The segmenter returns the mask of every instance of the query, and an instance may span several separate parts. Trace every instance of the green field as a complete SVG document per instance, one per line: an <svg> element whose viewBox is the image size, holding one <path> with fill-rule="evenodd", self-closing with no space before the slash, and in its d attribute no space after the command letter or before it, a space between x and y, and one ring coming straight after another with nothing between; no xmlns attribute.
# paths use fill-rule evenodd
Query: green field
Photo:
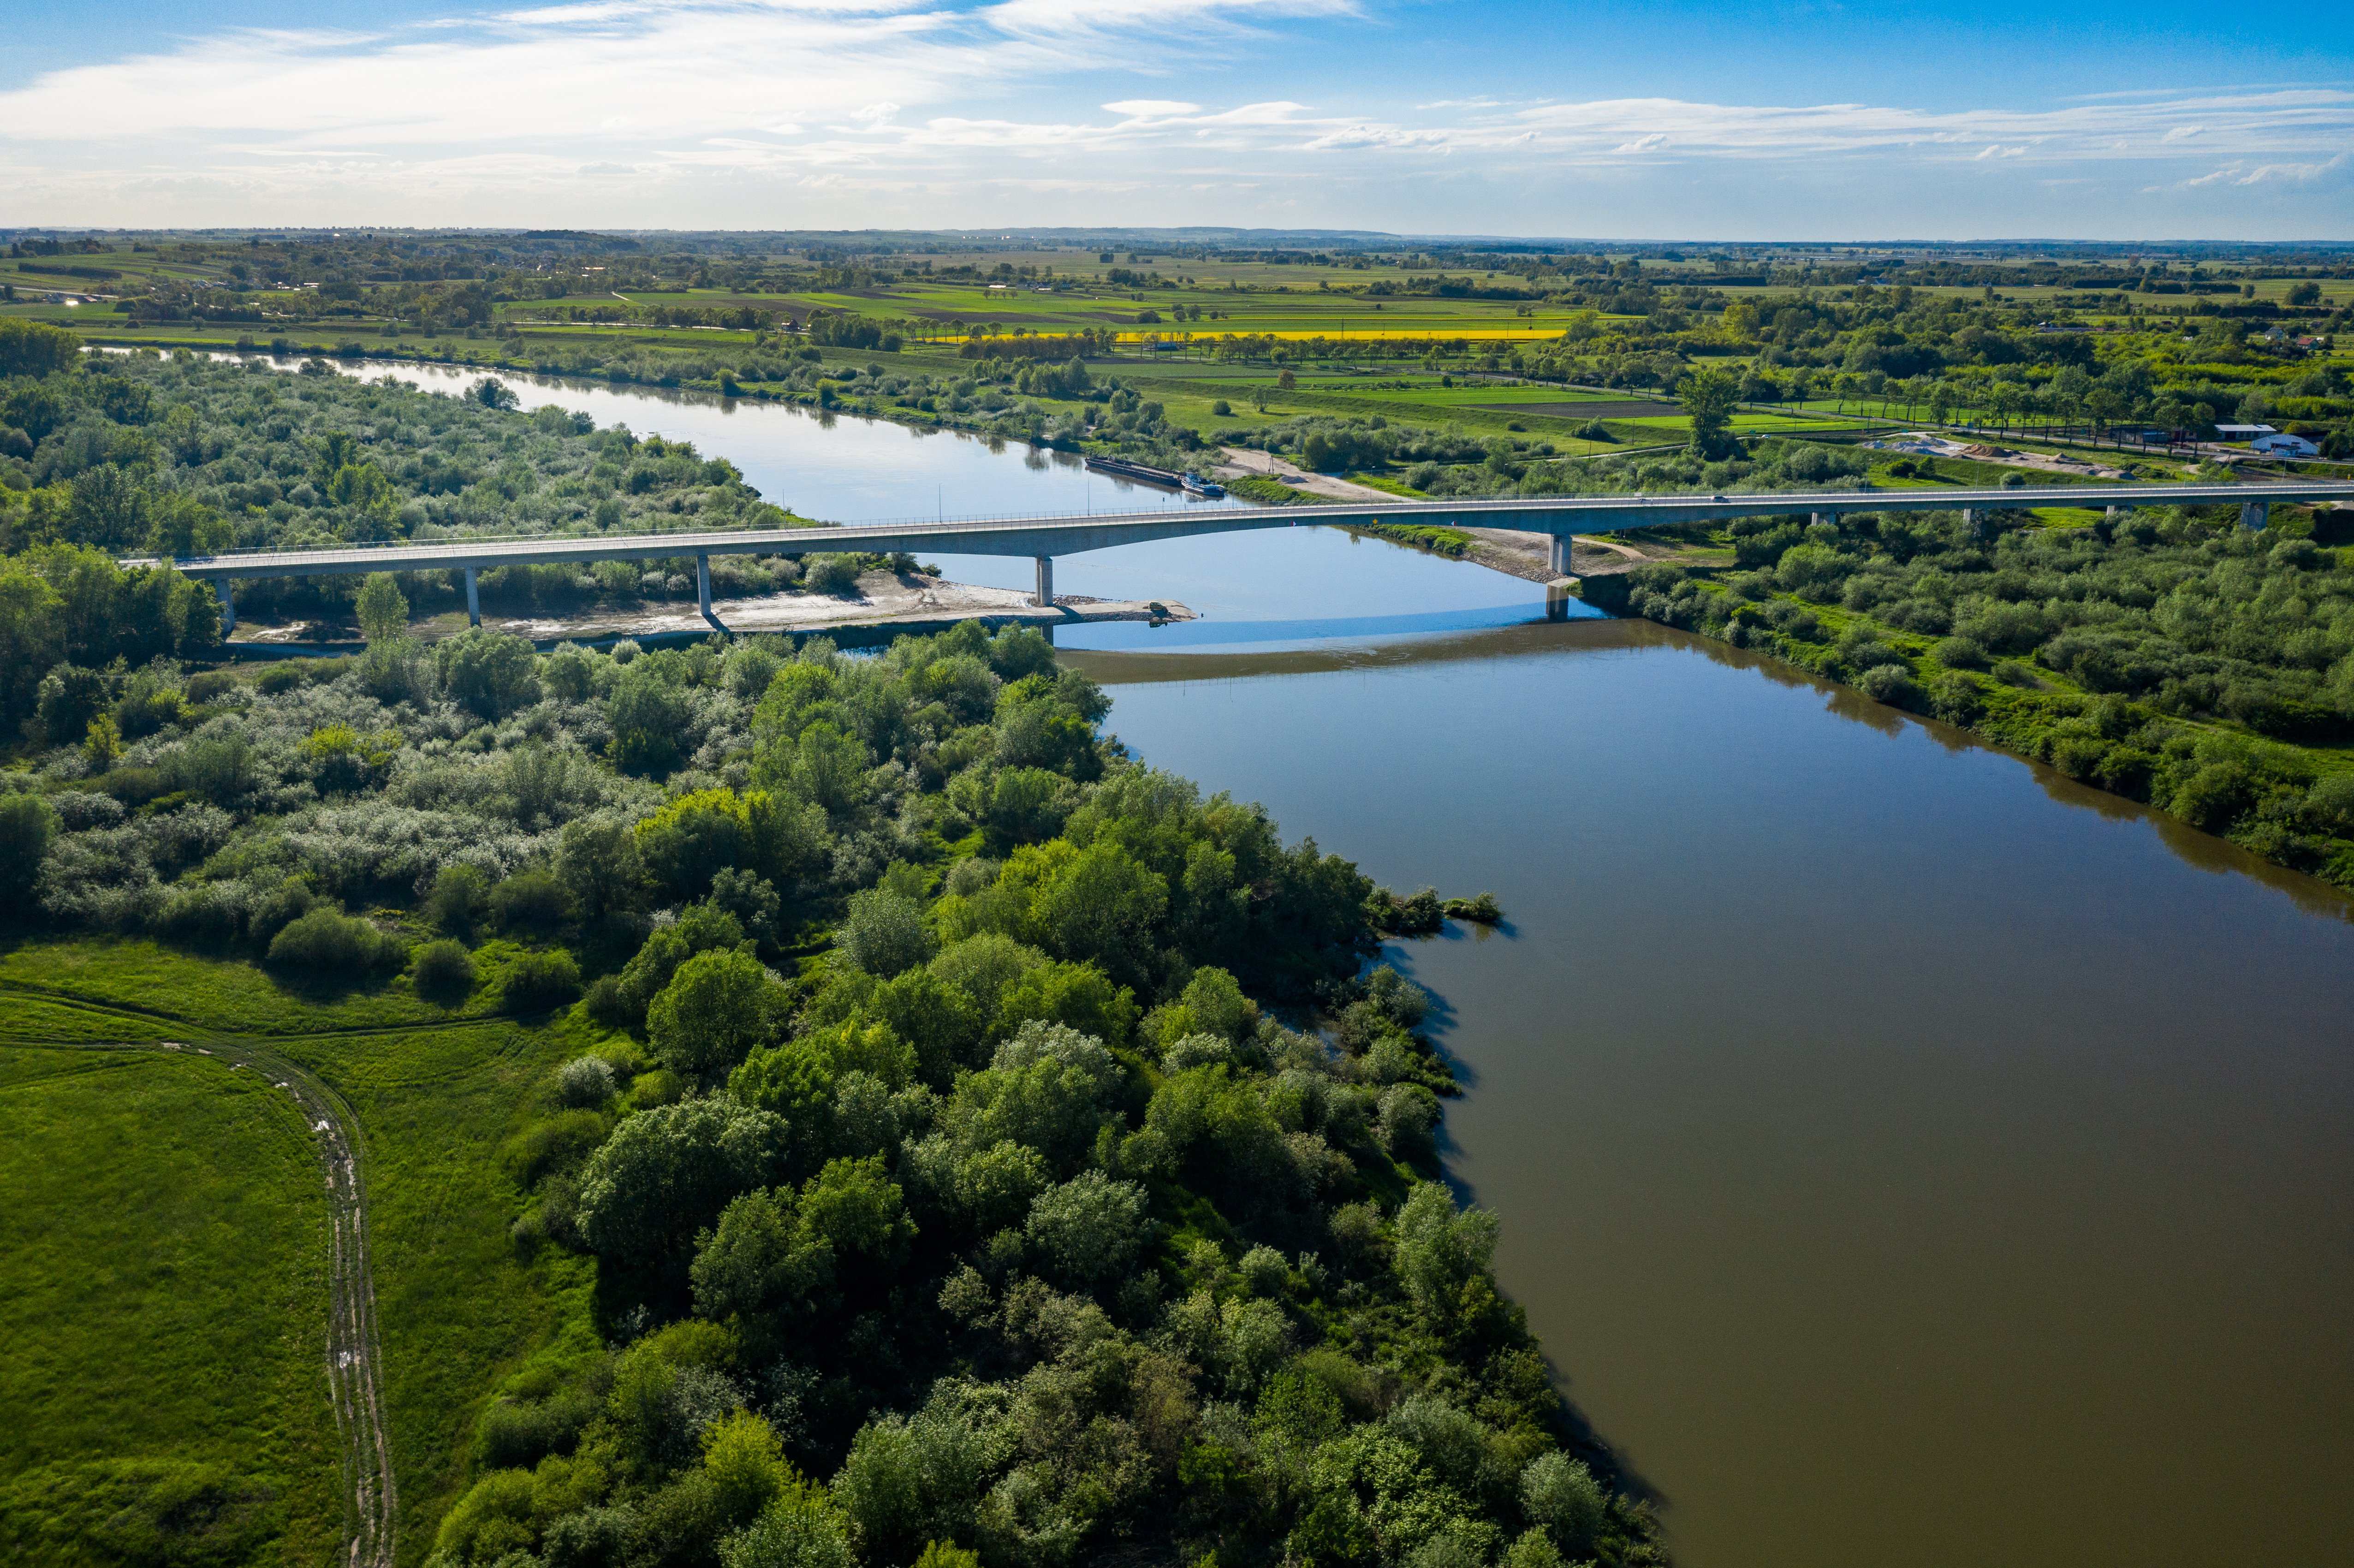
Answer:
<svg viewBox="0 0 2354 1568"><path fill-rule="evenodd" d="M472 1425L497 1382L585 1310L586 1261L520 1249L508 1234L522 1197L498 1157L550 1065L580 1045L559 1030L440 1012L396 983L336 997L284 991L252 964L197 957L153 943L94 940L20 947L0 962L0 1245L11 1265L0 1282L0 1375L23 1416L0 1441L0 1542L33 1562L216 1561L214 1557L138 1556L124 1534L184 1494L217 1510L218 1562L316 1563L334 1554L342 1531L339 1450L325 1377L325 1207L319 1162L302 1117L262 1075L221 1065L239 1041L256 1040L316 1075L349 1107L360 1128L399 1519L400 1562L422 1561L435 1523L467 1480ZM91 1049L98 1043L164 1039L190 1048Z"/></svg>
<svg viewBox="0 0 2354 1568"><path fill-rule="evenodd" d="M975 376L1009 388L1022 365L1074 351L1163 406L1169 425L1206 440L1299 442L1298 418L1384 419L1485 442L1523 434L1535 457L1580 457L1674 440L1689 429L1680 414L1607 407L1659 396L1691 370L1714 366L1743 377L1741 434L1822 433L1927 418L2004 432L2044 421L2164 426L2287 418L2310 436L2348 418L2345 316L2354 287L2327 259L2262 252L2104 257L1787 247L1550 252L1501 246L1466 250L1369 238L1327 248L1166 248L1130 238L1098 249L1033 239L890 235L863 254L834 238L606 249L592 236L525 266L511 248L482 241L120 237L62 255L0 262L19 298L0 312L56 321L104 344L377 355L826 403L803 359L838 387L859 375L927 381L911 398L852 387L854 411L1008 437L1089 417L1087 408L1023 389L1043 420L949 418L935 386ZM2065 366L2117 393L2099 400L2062 386ZM2269 323L2324 344L2255 341ZM79 307L42 302L47 291L84 294Z"/></svg>
<svg viewBox="0 0 2354 1568"><path fill-rule="evenodd" d="M306 1128L288 1100L258 1077L186 1053L27 1047L13 1039L50 1022L9 1000L0 1060L0 1367L11 1413L0 1440L0 1556L28 1564L183 1560L156 1550L211 1551L222 1561L319 1563L339 1545L338 1446L321 1361L326 1309L323 1192Z"/></svg>

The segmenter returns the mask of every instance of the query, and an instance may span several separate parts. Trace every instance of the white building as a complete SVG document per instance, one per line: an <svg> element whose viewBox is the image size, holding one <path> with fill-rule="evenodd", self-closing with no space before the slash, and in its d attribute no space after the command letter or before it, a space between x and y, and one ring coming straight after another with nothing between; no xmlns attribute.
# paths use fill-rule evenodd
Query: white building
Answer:
<svg viewBox="0 0 2354 1568"><path fill-rule="evenodd" d="M2250 443L2252 450L2257 452L2278 456L2306 458L2318 456L2317 445L2306 438L2285 432L2274 432L2257 438Z"/></svg>

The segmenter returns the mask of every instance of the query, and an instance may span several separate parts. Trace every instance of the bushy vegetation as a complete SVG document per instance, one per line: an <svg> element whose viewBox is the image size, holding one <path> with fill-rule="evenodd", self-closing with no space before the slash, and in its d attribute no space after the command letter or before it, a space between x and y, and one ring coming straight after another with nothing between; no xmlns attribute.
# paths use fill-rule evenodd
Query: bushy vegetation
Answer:
<svg viewBox="0 0 2354 1568"><path fill-rule="evenodd" d="M1425 999L1385 969L1356 978L1376 933L1436 924L1437 895L1394 896L1311 843L1285 846L1264 813L1134 765L1096 734L1107 702L1032 631L966 628L854 660L822 641L549 652L472 632L444 659L323 661L201 685L167 663L150 670L183 698L111 756L61 744L9 777L11 814L46 826L32 895L48 925L164 935L352 985L387 984L412 927L440 933L415 954L408 983L443 1007L463 1004L489 970L509 1012L561 1005L588 972L585 1012L626 1032L548 1075L542 1111L508 1139L504 1166L533 1192L518 1240L597 1262L594 1317L518 1372L476 1429L473 1483L439 1527L439 1562L769 1562L1062 1563L1119 1550L1331 1563L1647 1561L1649 1519L1574 1458L1542 1358L1487 1273L1493 1222L1458 1211L1436 1175L1435 1132L1453 1076L1417 1031ZM1273 1004L1329 1019L1329 1036L1277 1022Z"/></svg>
<svg viewBox="0 0 2354 1568"><path fill-rule="evenodd" d="M100 555L190 556L233 548L461 537L472 533L646 531L688 524L699 528L790 527L796 520L748 488L732 463L699 455L690 444L603 429L555 406L517 413L511 397L438 397L402 384L364 383L331 372L289 376L259 365L221 364L187 354L111 355L0 382L0 542L24 577L0 586L0 613L21 621L40 580L71 599L74 577L97 575ZM497 568L481 580L493 601L553 602L692 593L692 562L638 562ZM243 589L249 609L344 610L359 585L354 578L262 579ZM726 557L713 564L721 591L765 591L798 581L800 567L788 558ZM196 599L210 607L211 590L180 583L187 597L148 613L169 623L180 641L198 636ZM454 603L447 573L406 577L407 599ZM137 590L160 595L149 571L130 576ZM71 627L102 624L84 614Z"/></svg>
<svg viewBox="0 0 2354 1568"><path fill-rule="evenodd" d="M2296 535L2239 528L2234 509L2155 508L2079 529L2020 527L2019 516L1998 514L1984 538L1950 514L1850 514L1830 524L1761 517L1732 525L1737 567L1707 575L1653 566L1588 588L1637 614L1774 652L1887 702L1969 727L2075 778L2153 804L2282 863L2354 887L2354 780L2341 748L2354 735L2354 573L2344 552Z"/></svg>

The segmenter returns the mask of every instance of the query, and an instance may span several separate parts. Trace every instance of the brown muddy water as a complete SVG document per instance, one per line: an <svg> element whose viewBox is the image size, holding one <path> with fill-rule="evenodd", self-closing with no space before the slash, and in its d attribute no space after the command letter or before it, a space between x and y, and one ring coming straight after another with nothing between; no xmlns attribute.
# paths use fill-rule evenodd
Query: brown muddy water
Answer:
<svg viewBox="0 0 2354 1568"><path fill-rule="evenodd" d="M1149 761L1269 807L1288 834L1311 833L1394 887L1498 893L1510 927L1394 948L1394 960L1439 998L1439 1033L1468 1085L1447 1116L1452 1175L1504 1222L1498 1273L1543 1338L1578 1410L1659 1500L1678 1558L1693 1568L1956 1568L2348 1562L2354 1532L2354 927L2338 895L2167 820L1749 656L1641 623L1589 621L1484 630L1370 649L1066 654L1113 687L1110 727Z"/></svg>

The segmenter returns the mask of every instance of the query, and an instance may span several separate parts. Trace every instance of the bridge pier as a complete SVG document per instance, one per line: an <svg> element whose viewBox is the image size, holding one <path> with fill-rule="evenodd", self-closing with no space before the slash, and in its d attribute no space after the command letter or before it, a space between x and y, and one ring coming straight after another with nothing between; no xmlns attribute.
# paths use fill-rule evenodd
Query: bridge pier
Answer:
<svg viewBox="0 0 2354 1568"><path fill-rule="evenodd" d="M223 642L228 641L236 625L232 579L223 577L217 580L217 584L221 609L221 632Z"/></svg>
<svg viewBox="0 0 2354 1568"><path fill-rule="evenodd" d="M470 625L479 627L481 623L476 568L469 567L463 568L464 585Z"/></svg>
<svg viewBox="0 0 2354 1568"><path fill-rule="evenodd" d="M697 555L696 559L699 610L703 619L723 635L731 635L728 629L718 619L713 610L708 555Z"/></svg>
<svg viewBox="0 0 2354 1568"><path fill-rule="evenodd" d="M2263 530L2267 526L2269 503L2265 502L2250 502L2243 503L2240 509L2240 523L2243 527L2253 530Z"/></svg>
<svg viewBox="0 0 2354 1568"><path fill-rule="evenodd" d="M1039 608L1053 608L1055 601L1053 570L1053 557L1041 556L1034 557L1036 569L1036 586L1033 603Z"/></svg>
<svg viewBox="0 0 2354 1568"><path fill-rule="evenodd" d="M1822 524L1836 527L1840 514L1837 513L1818 511L1810 514L1810 524Z"/></svg>
<svg viewBox="0 0 2354 1568"><path fill-rule="evenodd" d="M1573 546L1573 537L1564 534L1548 535L1548 571L1557 579L1569 574Z"/></svg>
<svg viewBox="0 0 2354 1568"><path fill-rule="evenodd" d="M1984 539L1987 535L1985 508L1966 507L1961 510L1962 520L1973 539Z"/></svg>

